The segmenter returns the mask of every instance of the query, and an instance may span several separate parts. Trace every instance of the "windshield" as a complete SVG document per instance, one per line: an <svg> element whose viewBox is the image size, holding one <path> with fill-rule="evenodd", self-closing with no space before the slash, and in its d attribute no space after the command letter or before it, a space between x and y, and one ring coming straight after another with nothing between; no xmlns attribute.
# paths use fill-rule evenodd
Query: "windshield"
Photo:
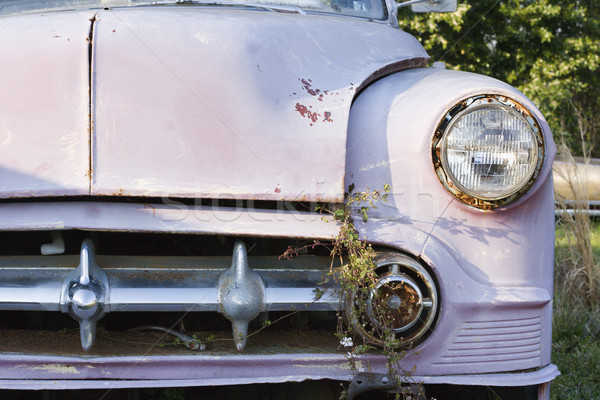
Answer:
<svg viewBox="0 0 600 400"><path fill-rule="evenodd" d="M209 7L220 6L237 6L252 7L265 10L284 12L313 13L329 13L362 17L372 19L385 20L387 16L387 11L384 0L208 0L196 1L166 0L162 1L140 0L0 0L0 15L6 15L76 9L112 8L136 6L154 6L159 5L180 6L205 6Z"/></svg>

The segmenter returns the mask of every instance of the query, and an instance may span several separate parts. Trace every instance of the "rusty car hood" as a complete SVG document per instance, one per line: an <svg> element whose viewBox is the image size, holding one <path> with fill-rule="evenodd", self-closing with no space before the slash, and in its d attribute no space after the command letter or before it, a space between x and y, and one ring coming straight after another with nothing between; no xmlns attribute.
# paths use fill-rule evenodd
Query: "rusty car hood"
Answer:
<svg viewBox="0 0 600 400"><path fill-rule="evenodd" d="M67 113L60 121L70 121L71 126L45 126L44 137L57 146L33 158L26 148L16 148L0 140L0 196L51 196L76 194L274 200L342 201L344 189L346 134L351 104L357 91L367 82L391 71L423 65L428 56L420 44L410 35L389 26L353 18L273 12L232 7L149 7L129 9L102 10L90 17L85 13L48 13L45 20L79 16L82 27L71 35L68 43L81 45L76 55L64 50L54 52L53 57L61 62L80 66L69 82L54 82L55 76L46 76L46 83L56 91L65 85L73 85L71 98L57 94L26 112L51 114L55 108ZM28 38L35 45L54 36L67 35L37 29ZM26 81L44 72L40 67L22 73L22 92L33 89ZM21 187L19 174L42 182L47 176L47 185ZM33 146L41 130L30 128L21 134ZM80 65L88 56L85 39L90 36L91 74ZM55 169L55 174L40 174L41 164ZM7 155L20 159L13 165L5 160ZM15 131L2 120L0 129ZM91 87L87 105L84 94ZM19 171L14 165L26 165ZM27 53L32 61L36 54Z"/></svg>

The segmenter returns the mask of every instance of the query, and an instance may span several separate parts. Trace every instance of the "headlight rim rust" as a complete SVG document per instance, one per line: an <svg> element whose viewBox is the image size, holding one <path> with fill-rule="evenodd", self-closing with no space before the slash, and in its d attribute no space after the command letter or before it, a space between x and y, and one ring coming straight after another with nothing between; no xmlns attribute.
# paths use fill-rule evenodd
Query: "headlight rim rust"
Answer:
<svg viewBox="0 0 600 400"><path fill-rule="evenodd" d="M525 106L516 100L507 96L498 94L478 94L461 100L445 112L437 126L433 136L432 145L432 162L439 181L446 189L451 194L464 204L483 210L490 210L511 204L522 198L532 187L535 183L545 162L545 142L540 123L531 111ZM529 126L533 132L537 146L537 160L532 174L524 185L514 192L502 197L491 199L480 198L465 192L454 182L449 171L445 169L442 157L442 145L455 118L476 107L481 107L485 105L494 105L508 108L513 111L518 113Z"/></svg>
<svg viewBox="0 0 600 400"><path fill-rule="evenodd" d="M433 330L440 315L441 304L440 297L440 290L434 274L424 265L416 259L399 251L391 251L378 252L373 259L377 276L377 282L374 288L363 287L346 294L344 299L345 305L345 320L352 331L361 337L365 343L378 347L384 347L388 345L405 349L413 349L425 342ZM387 308L381 313L374 313L373 307L377 305L372 303L374 290L378 292L381 287L389 283L406 282L406 278L418 286L420 311L409 324L397 329L392 327L394 321L389 320L384 324L393 331L393 337L396 343L387 342L390 338L381 335L381 321L376 319L392 315L396 312Z"/></svg>

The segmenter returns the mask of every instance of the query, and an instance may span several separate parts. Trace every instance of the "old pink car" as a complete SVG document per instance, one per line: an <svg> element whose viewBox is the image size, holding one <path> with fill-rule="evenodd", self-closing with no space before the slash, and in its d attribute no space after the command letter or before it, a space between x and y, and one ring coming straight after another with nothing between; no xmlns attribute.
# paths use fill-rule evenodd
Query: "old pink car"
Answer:
<svg viewBox="0 0 600 400"><path fill-rule="evenodd" d="M340 226L318 210L317 204L340 205L350 185L358 192L391 187L390 198L370 210L367 222L355 218L360 237L377 249L378 290L392 290L384 307L397 318L393 333L409 350L400 362L406 383L420 383L429 397L440 387L488 388L506 399L548 399L549 382L559 373L550 360L553 280L554 208L551 172L555 149L548 126L536 106L515 88L489 77L448 70L434 63L416 39L398 28L396 7L410 5L418 12L448 12L456 8L455 1L417 0L398 5L389 0L261 0L161 1L111 0L82 1L0 0L0 221L0 389L54 389L212 386L326 380L349 382L350 397L369 390L402 391L380 352L373 349L349 366L346 345L379 340L358 325L355 338L334 337L344 296L331 278L332 259L325 247L305 245L334 239ZM377 326L377 314L367 307L364 319ZM292 260L279 257L289 248L300 249ZM411 287L412 297L393 292L397 287ZM294 315L277 324L272 323L292 311Z"/></svg>

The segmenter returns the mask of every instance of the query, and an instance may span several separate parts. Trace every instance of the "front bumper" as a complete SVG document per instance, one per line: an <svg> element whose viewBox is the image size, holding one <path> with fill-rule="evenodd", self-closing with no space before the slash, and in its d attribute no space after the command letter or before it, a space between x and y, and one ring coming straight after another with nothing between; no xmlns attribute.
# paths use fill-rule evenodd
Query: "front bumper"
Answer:
<svg viewBox="0 0 600 400"><path fill-rule="evenodd" d="M349 382L356 372L348 368L348 362L343 354L286 354L264 355L227 355L147 356L125 357L57 357L2 354L0 358L0 388L37 390L48 389L107 389L161 387L209 386L238 384L298 382L310 379L330 379ZM438 376L416 375L410 377L410 381L426 384L442 384L492 386L525 386L547 383L559 375L557 367L552 364L533 371L489 374L458 374ZM365 356L359 364L364 368L369 364L371 372L387 372L385 356Z"/></svg>

